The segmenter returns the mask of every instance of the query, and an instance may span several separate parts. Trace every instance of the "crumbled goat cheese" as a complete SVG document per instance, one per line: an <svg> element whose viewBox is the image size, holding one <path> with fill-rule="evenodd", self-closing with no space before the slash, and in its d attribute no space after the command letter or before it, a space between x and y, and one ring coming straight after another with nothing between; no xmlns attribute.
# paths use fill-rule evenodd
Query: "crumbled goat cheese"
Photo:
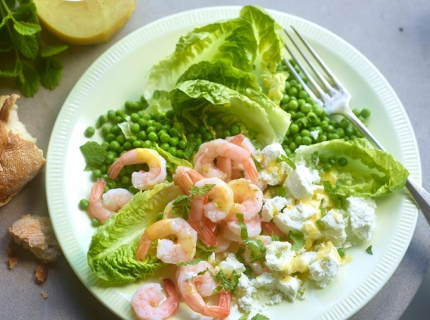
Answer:
<svg viewBox="0 0 430 320"><path fill-rule="evenodd" d="M296 300L298 290L300 289L301 284L301 280L291 276L285 276L281 278L278 278L276 284L276 288L280 291L288 298L292 301Z"/></svg>
<svg viewBox="0 0 430 320"><path fill-rule="evenodd" d="M294 199L277 196L276 197L266 200L263 206L262 212L261 213L262 217L262 221L269 222L273 219L273 217L278 215L283 209L293 202L293 200Z"/></svg>
<svg viewBox="0 0 430 320"><path fill-rule="evenodd" d="M332 241L334 246L339 247L346 241L347 236L345 230L344 217L339 211L335 209L330 209L324 217L321 218L321 223L323 227L323 233L326 239Z"/></svg>
<svg viewBox="0 0 430 320"><path fill-rule="evenodd" d="M282 147L279 143L275 143L265 147L264 149L255 151L253 154L254 158L259 162L263 170L259 171L259 179L264 181L269 185L280 185L285 181L286 176L291 169L287 163L283 162L278 162L277 160L281 155L286 156L285 152Z"/></svg>
<svg viewBox="0 0 430 320"><path fill-rule="evenodd" d="M217 268L219 267L219 268L223 270L224 274L229 277L232 275L233 271L236 271L236 273L243 273L246 269L243 263L239 262L236 257L234 253L229 253L224 261L220 262Z"/></svg>
<svg viewBox="0 0 430 320"><path fill-rule="evenodd" d="M296 199L303 200L309 200L312 198L314 189L315 188L314 183L318 183L320 181L320 177L317 170L313 170L308 168L304 165L298 164L293 172L289 174L285 181L286 186Z"/></svg>
<svg viewBox="0 0 430 320"><path fill-rule="evenodd" d="M298 205L290 207L285 208L282 212L273 218L273 221L278 228L282 231L287 234L290 230L297 231L302 231L303 227L307 220L308 220L317 213L317 209L315 209L312 205L305 203L299 203Z"/></svg>
<svg viewBox="0 0 430 320"><path fill-rule="evenodd" d="M194 278L198 276L198 274L194 272L189 272L185 274L184 279L187 282L191 281Z"/></svg>
<svg viewBox="0 0 430 320"><path fill-rule="evenodd" d="M316 284L322 288L323 288L328 284L338 275L340 269L341 263L341 259L336 248L332 244L330 241L329 242L321 244L321 247L314 261L309 265L310 279L315 280Z"/></svg>
<svg viewBox="0 0 430 320"><path fill-rule="evenodd" d="M351 229L355 236L362 240L370 240L374 229L376 225L376 213L375 215L376 203L371 199L367 199L355 197L347 197L348 205L347 211L350 217L350 221Z"/></svg>

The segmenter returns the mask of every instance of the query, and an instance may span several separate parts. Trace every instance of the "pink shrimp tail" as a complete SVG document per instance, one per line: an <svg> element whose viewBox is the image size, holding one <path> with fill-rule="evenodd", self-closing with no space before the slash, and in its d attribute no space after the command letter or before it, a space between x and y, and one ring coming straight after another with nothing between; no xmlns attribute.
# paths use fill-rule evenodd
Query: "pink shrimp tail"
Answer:
<svg viewBox="0 0 430 320"><path fill-rule="evenodd" d="M225 291L221 293L220 292L220 296L218 305L219 307L223 307L229 309L230 309L231 305L232 296L231 291Z"/></svg>
<svg viewBox="0 0 430 320"><path fill-rule="evenodd" d="M111 179L115 179L119 174L124 166L124 165L121 159L118 159L110 166L107 173Z"/></svg>
<svg viewBox="0 0 430 320"><path fill-rule="evenodd" d="M209 246L216 246L217 242L215 233L214 232L210 227L209 225L214 223L208 219L206 218L202 221L188 221L192 228L196 230L198 234L199 239L206 245Z"/></svg>
<svg viewBox="0 0 430 320"><path fill-rule="evenodd" d="M235 144L239 146L241 145L245 138L245 136L243 134L239 134L233 137L229 140L227 140L231 143Z"/></svg>
<svg viewBox="0 0 430 320"><path fill-rule="evenodd" d="M270 222L261 222L261 226L264 231L265 231L270 235L276 235L282 237L286 237L286 236L274 223Z"/></svg>
<svg viewBox="0 0 430 320"><path fill-rule="evenodd" d="M145 234L143 234L142 237L139 242L136 252L136 259L139 261L143 261L145 258L149 250L151 244L151 240L147 238Z"/></svg>
<svg viewBox="0 0 430 320"><path fill-rule="evenodd" d="M169 311L170 315L174 313L175 312L179 305L179 297L174 284L170 279L166 278L167 279L163 279L163 282L164 288L168 296L164 304L169 306Z"/></svg>
<svg viewBox="0 0 430 320"><path fill-rule="evenodd" d="M208 306L200 313L203 315L215 318L218 318L223 319L229 316L230 312L230 308L223 307L217 306Z"/></svg>
<svg viewBox="0 0 430 320"><path fill-rule="evenodd" d="M103 179L99 179L93 186L90 193L90 202L93 203L100 201L104 191L106 185L106 181Z"/></svg>

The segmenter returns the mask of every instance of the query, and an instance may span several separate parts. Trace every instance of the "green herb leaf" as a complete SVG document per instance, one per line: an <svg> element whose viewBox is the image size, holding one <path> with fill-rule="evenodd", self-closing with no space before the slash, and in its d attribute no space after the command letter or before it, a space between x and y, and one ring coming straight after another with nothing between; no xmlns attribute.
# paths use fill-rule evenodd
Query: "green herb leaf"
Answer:
<svg viewBox="0 0 430 320"><path fill-rule="evenodd" d="M40 76L41 84L48 89L53 90L59 84L62 77L62 70L63 66L61 62L58 58L54 57L49 57L47 58L43 58L37 59L36 68Z"/></svg>
<svg viewBox="0 0 430 320"><path fill-rule="evenodd" d="M207 260L211 254L217 250L217 247L215 246L211 246L207 247L204 243L199 240L198 240L196 244L196 251L195 258L201 259L202 260L207 261Z"/></svg>
<svg viewBox="0 0 430 320"><path fill-rule="evenodd" d="M39 48L38 39L34 36L24 36L16 32L15 31L14 37L14 41L15 45L22 54L26 57L31 59L35 59L37 55Z"/></svg>
<svg viewBox="0 0 430 320"><path fill-rule="evenodd" d="M291 159L286 156L282 155L279 155L281 156L276 159L278 163L280 162L284 162L288 164L291 168L296 169L296 165L295 164Z"/></svg>
<svg viewBox="0 0 430 320"><path fill-rule="evenodd" d="M269 318L265 316L260 314L256 314L255 316L250 319L253 320L270 320Z"/></svg>
<svg viewBox="0 0 430 320"><path fill-rule="evenodd" d="M286 197L287 191L287 189L283 187L277 186L269 186L269 189L270 193L272 196L273 197L277 196Z"/></svg>
<svg viewBox="0 0 430 320"><path fill-rule="evenodd" d="M343 248L338 248L337 250L340 257L343 258L345 255L345 249Z"/></svg>
<svg viewBox="0 0 430 320"><path fill-rule="evenodd" d="M0 23L0 30L5 24L6 26L6 23L10 18L11 20L12 14L10 13L4 17L3 18L1 22Z"/></svg>
<svg viewBox="0 0 430 320"><path fill-rule="evenodd" d="M188 196L184 194L180 195L173 201L172 206L172 213L174 217L181 217L186 220L188 220L191 206L190 200L191 201L193 197Z"/></svg>
<svg viewBox="0 0 430 320"><path fill-rule="evenodd" d="M372 249L372 245L370 245L366 250L367 253L373 255Z"/></svg>
<svg viewBox="0 0 430 320"><path fill-rule="evenodd" d="M16 77L20 75L22 75L22 64L20 59L18 58L19 59L15 59L10 63L1 64L0 75L0 76L5 77Z"/></svg>
<svg viewBox="0 0 430 320"><path fill-rule="evenodd" d="M290 231L288 236L289 238L293 243L292 249L297 251L298 250L304 247L304 236L303 232L299 231Z"/></svg>
<svg viewBox="0 0 430 320"><path fill-rule="evenodd" d="M245 250L243 247L240 247L236 253L235 256L236 254L236 258L239 262L244 263L245 261L243 257L243 252L244 254Z"/></svg>
<svg viewBox="0 0 430 320"><path fill-rule="evenodd" d="M249 310L248 312L247 312L241 316L238 320L248 320L248 318L251 313Z"/></svg>
<svg viewBox="0 0 430 320"><path fill-rule="evenodd" d="M193 259L192 261L186 262L181 262L176 265L178 266L185 266L196 265L200 262L206 260L198 259Z"/></svg>
<svg viewBox="0 0 430 320"><path fill-rule="evenodd" d="M81 146L80 149L85 159L87 166L87 167L92 168L100 167L103 163L105 160L105 156L106 158L107 151L102 148L97 142L92 141L88 141L88 142Z"/></svg>
<svg viewBox="0 0 430 320"><path fill-rule="evenodd" d="M238 219L238 223L240 227L241 231L241 238L242 240L247 239L249 238L247 230L247 227L245 223L244 222L244 215L241 213L236 213L236 215Z"/></svg>
<svg viewBox="0 0 430 320"><path fill-rule="evenodd" d="M318 219L316 222L316 224L319 230L323 231L325 229L324 226L324 225L321 219Z"/></svg>
<svg viewBox="0 0 430 320"><path fill-rule="evenodd" d="M207 184L202 187L197 187L194 185L191 186L191 189L190 194L193 196L200 195L204 195L206 194L210 191L215 187L215 184Z"/></svg>
<svg viewBox="0 0 430 320"><path fill-rule="evenodd" d="M21 73L16 78L17 83L20 90L25 96L31 97L35 95L38 90L40 84L40 80L39 76L37 72L31 64L26 61L22 61L22 69Z"/></svg>
<svg viewBox="0 0 430 320"><path fill-rule="evenodd" d="M261 240L255 239L249 239L249 238L246 225L244 222L244 215L241 213L236 213L236 215L238 219L238 223L241 229L241 237L244 242L245 246L247 247L250 252L250 262L260 261L260 262L264 267L264 261L265 257L266 249L264 245Z"/></svg>
<svg viewBox="0 0 430 320"><path fill-rule="evenodd" d="M14 29L20 34L24 36L28 36L36 34L36 33L41 31L41 29L40 25L32 23L22 21L18 21L14 23Z"/></svg>
<svg viewBox="0 0 430 320"><path fill-rule="evenodd" d="M199 271L198 275L201 275L207 272L209 273L214 281L219 284L215 289L212 294L216 294L222 290L230 291L234 290L237 286L239 282L240 274L239 274L234 270L230 278L228 278L225 274L221 268L216 275L208 269L205 270L200 272Z"/></svg>
<svg viewBox="0 0 430 320"><path fill-rule="evenodd" d="M49 45L42 43L41 45L41 49L40 51L41 57L50 57L58 54L68 49L68 46L66 45L61 44Z"/></svg>
<svg viewBox="0 0 430 320"><path fill-rule="evenodd" d="M258 172L261 172L263 169L260 163L256 160L254 156L251 155L253 161L255 165Z"/></svg>

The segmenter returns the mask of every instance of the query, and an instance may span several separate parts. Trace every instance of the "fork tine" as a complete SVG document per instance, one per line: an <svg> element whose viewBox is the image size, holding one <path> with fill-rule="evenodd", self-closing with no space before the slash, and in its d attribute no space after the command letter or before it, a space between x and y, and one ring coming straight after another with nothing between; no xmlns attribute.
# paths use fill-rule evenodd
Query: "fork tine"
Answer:
<svg viewBox="0 0 430 320"><path fill-rule="evenodd" d="M285 33L302 57L310 67L324 87L324 89L327 91L333 88L332 87L327 81L323 75L316 69L314 65L309 59L307 56L297 44L294 40L286 30L287 29L283 29ZM301 60L297 59L288 47L284 44L290 54L299 66L301 70L305 73L306 76L312 84L318 91L321 97L323 97L325 93L313 78L313 77L307 70L300 61Z"/></svg>
<svg viewBox="0 0 430 320"><path fill-rule="evenodd" d="M286 58L284 58L284 62L286 63L288 67L295 77L310 96L311 98L321 106L323 106L323 102L317 97L316 96L312 90L303 80L291 64Z"/></svg>
<svg viewBox="0 0 430 320"><path fill-rule="evenodd" d="M320 66L335 84L338 88L341 88L342 86L335 76L316 53L313 49L307 42L293 26L291 26L291 27L298 37L306 47L318 63Z"/></svg>

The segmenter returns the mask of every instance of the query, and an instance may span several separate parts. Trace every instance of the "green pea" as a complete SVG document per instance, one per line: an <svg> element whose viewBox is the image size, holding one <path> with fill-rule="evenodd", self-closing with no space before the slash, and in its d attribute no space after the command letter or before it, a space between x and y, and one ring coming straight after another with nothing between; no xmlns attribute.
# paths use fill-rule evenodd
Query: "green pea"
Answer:
<svg viewBox="0 0 430 320"><path fill-rule="evenodd" d="M118 125L115 125L111 127L111 133L115 135L117 135L122 134L122 130L121 129Z"/></svg>
<svg viewBox="0 0 430 320"><path fill-rule="evenodd" d="M337 156L333 155L334 156L330 156L328 160L328 163L332 165L336 165L339 159Z"/></svg>
<svg viewBox="0 0 430 320"><path fill-rule="evenodd" d="M131 178L127 176L123 176L121 179L121 182L125 185L129 185L131 181L130 179Z"/></svg>
<svg viewBox="0 0 430 320"><path fill-rule="evenodd" d="M325 172L329 172L332 168L332 166L328 163L327 163L323 165L323 171Z"/></svg>
<svg viewBox="0 0 430 320"><path fill-rule="evenodd" d="M297 124L293 123L294 124L291 124L289 129L291 133L294 133L292 134L299 132L299 126Z"/></svg>
<svg viewBox="0 0 430 320"><path fill-rule="evenodd" d="M146 131L148 135L151 133L155 133L157 131L155 127L156 126L148 126L148 129L147 127Z"/></svg>
<svg viewBox="0 0 430 320"><path fill-rule="evenodd" d="M213 135L208 131L204 133L202 138L204 139L202 140L209 141L213 139Z"/></svg>
<svg viewBox="0 0 430 320"><path fill-rule="evenodd" d="M307 136L306 136L302 138L302 144L305 145L310 145L312 144L312 140L311 137Z"/></svg>
<svg viewBox="0 0 430 320"><path fill-rule="evenodd" d="M79 209L84 210L86 210L89 206L89 201L86 199L81 199L79 203Z"/></svg>
<svg viewBox="0 0 430 320"><path fill-rule="evenodd" d="M151 148L152 146L152 142L150 140L146 140L145 142L144 140L143 147L144 148Z"/></svg>
<svg viewBox="0 0 430 320"><path fill-rule="evenodd" d="M147 135L145 131L140 131L137 135L137 137L138 139L143 141L147 139Z"/></svg>
<svg viewBox="0 0 430 320"><path fill-rule="evenodd" d="M109 120L107 115L100 115L98 120L101 125L102 125L107 122L109 121L107 120Z"/></svg>
<svg viewBox="0 0 430 320"><path fill-rule="evenodd" d="M168 110L165 115L166 115L167 118L172 119L174 118L174 111L172 110Z"/></svg>
<svg viewBox="0 0 430 320"><path fill-rule="evenodd" d="M114 134L110 133L111 134L106 135L105 140L110 143L110 142L115 140L116 138L116 136Z"/></svg>
<svg viewBox="0 0 430 320"><path fill-rule="evenodd" d="M117 124L121 123L125 121L125 120L126 119L121 116L115 116L114 121L116 124Z"/></svg>
<svg viewBox="0 0 430 320"><path fill-rule="evenodd" d="M145 119L141 118L139 118L137 122L142 130L144 128L146 127L148 123Z"/></svg>
<svg viewBox="0 0 430 320"><path fill-rule="evenodd" d="M155 121L151 119L149 120L147 120L147 125L148 127L153 126L155 125Z"/></svg>
<svg viewBox="0 0 430 320"><path fill-rule="evenodd" d="M219 123L215 125L214 130L217 131L222 131L223 129L223 125Z"/></svg>
<svg viewBox="0 0 430 320"><path fill-rule="evenodd" d="M358 117L359 116L361 112L358 108L355 108L351 111Z"/></svg>
<svg viewBox="0 0 430 320"><path fill-rule="evenodd" d="M132 149L133 146L132 145L130 141L126 141L123 145L123 146L125 150L129 150Z"/></svg>
<svg viewBox="0 0 430 320"><path fill-rule="evenodd" d="M306 129L303 129L300 134L301 134L302 137L310 137L310 131Z"/></svg>
<svg viewBox="0 0 430 320"><path fill-rule="evenodd" d="M118 141L114 140L115 141L111 141L110 144L110 149L116 151L120 148L120 145Z"/></svg>
<svg viewBox="0 0 430 320"><path fill-rule="evenodd" d="M109 179L106 183L107 186L111 189L116 188L116 182L113 180Z"/></svg>
<svg viewBox="0 0 430 320"><path fill-rule="evenodd" d="M346 158L342 157L340 158L339 158L338 162L339 166L344 166L348 165L348 160Z"/></svg>
<svg viewBox="0 0 430 320"><path fill-rule="evenodd" d="M169 130L169 133L171 137L177 137L179 136L179 132L177 128L173 128Z"/></svg>
<svg viewBox="0 0 430 320"><path fill-rule="evenodd" d="M367 119L371 114L371 113L370 109L366 108L365 108L361 110L360 115L361 116L365 119Z"/></svg>
<svg viewBox="0 0 430 320"><path fill-rule="evenodd" d="M148 134L148 139L153 142L157 142L158 141L158 137L156 133L155 132L151 132L149 133Z"/></svg>
<svg viewBox="0 0 430 320"><path fill-rule="evenodd" d="M323 154L319 157L319 161L323 164L327 163L329 158L327 155Z"/></svg>
<svg viewBox="0 0 430 320"><path fill-rule="evenodd" d="M176 153L176 157L179 158L184 158L184 154L183 150L177 150Z"/></svg>
<svg viewBox="0 0 430 320"><path fill-rule="evenodd" d="M176 147L179 143L179 138L177 137L173 137L171 138L169 137L168 143L172 146ZM211 133L207 132L204 134L208 133L209 134Z"/></svg>
<svg viewBox="0 0 430 320"><path fill-rule="evenodd" d="M101 178L102 174L103 174L101 170L99 169L94 169L92 172L92 177L96 179L97 179Z"/></svg>
<svg viewBox="0 0 430 320"><path fill-rule="evenodd" d="M336 129L336 134L341 138L343 138L345 136L345 132L344 129L339 127L339 128Z"/></svg>
<svg viewBox="0 0 430 320"><path fill-rule="evenodd" d="M184 149L187 145L187 141L183 140L182 140L178 142L178 146L176 146L180 149Z"/></svg>
<svg viewBox="0 0 430 320"><path fill-rule="evenodd" d="M319 135L317 139L317 142L323 142L327 140L327 136L325 135Z"/></svg>
<svg viewBox="0 0 430 320"><path fill-rule="evenodd" d="M238 125L234 124L232 124L230 128L231 134L234 135L234 136L239 134L240 132L240 127Z"/></svg>
<svg viewBox="0 0 430 320"><path fill-rule="evenodd" d="M209 126L214 127L217 123L217 119L214 117L212 117L207 120L209 121L207 121Z"/></svg>
<svg viewBox="0 0 430 320"><path fill-rule="evenodd" d="M293 143L290 143L288 147L291 151L295 151L297 148L297 144L295 142L291 142Z"/></svg>
<svg viewBox="0 0 430 320"><path fill-rule="evenodd" d="M298 135L299 136L295 137L295 141L293 141L297 144L296 145L300 146L302 143L302 136Z"/></svg>
<svg viewBox="0 0 430 320"><path fill-rule="evenodd" d="M319 120L317 116L314 112L309 112L307 115L307 117L309 121L314 123L315 122L318 120Z"/></svg>
<svg viewBox="0 0 430 320"><path fill-rule="evenodd" d="M346 118L344 118L340 121L339 126L339 127L344 129L345 131L350 125L350 121Z"/></svg>
<svg viewBox="0 0 430 320"><path fill-rule="evenodd" d="M223 132L223 136L226 137L232 136L231 135L231 134L230 130L224 130Z"/></svg>
<svg viewBox="0 0 430 320"><path fill-rule="evenodd" d="M90 126L88 127L87 127L84 133L85 137L89 138L93 136L95 133L95 128L91 126Z"/></svg>
<svg viewBox="0 0 430 320"><path fill-rule="evenodd" d="M112 120L113 119L115 118L115 114L116 115L114 110L109 110L107 114L108 119Z"/></svg>
<svg viewBox="0 0 430 320"><path fill-rule="evenodd" d="M125 143L126 139L124 135L122 134L118 136L117 136L116 140L119 144L123 145Z"/></svg>
<svg viewBox="0 0 430 320"><path fill-rule="evenodd" d="M154 125L155 128L157 132L161 130L162 128L162 124L160 122L156 122Z"/></svg>
<svg viewBox="0 0 430 320"><path fill-rule="evenodd" d="M139 132L141 129L138 123L132 123L130 126L130 131L135 134L139 133Z"/></svg>
<svg viewBox="0 0 430 320"><path fill-rule="evenodd" d="M303 104L305 105L300 106L300 111L304 113L305 114L309 113L311 111L312 107L312 105L308 103Z"/></svg>
<svg viewBox="0 0 430 320"><path fill-rule="evenodd" d="M105 136L111 132L111 126L103 126L101 129L102 135Z"/></svg>
<svg viewBox="0 0 430 320"><path fill-rule="evenodd" d="M289 96L296 96L298 93L298 89L296 87L293 87L289 88L287 92Z"/></svg>
<svg viewBox="0 0 430 320"><path fill-rule="evenodd" d="M100 226L100 222L95 218L94 217L91 221L91 226L95 227L99 227Z"/></svg>
<svg viewBox="0 0 430 320"><path fill-rule="evenodd" d="M305 99L310 95L304 90L301 90L298 94L298 98Z"/></svg>
<svg viewBox="0 0 430 320"><path fill-rule="evenodd" d="M288 103L288 110L292 110L294 111L298 109L299 105L299 104L297 100L290 100Z"/></svg>
<svg viewBox="0 0 430 320"><path fill-rule="evenodd" d="M161 133L163 134L159 134L160 141L163 143L168 143L171 138L170 137L167 133Z"/></svg>
<svg viewBox="0 0 430 320"><path fill-rule="evenodd" d="M196 142L199 147L202 143L203 142L201 138L196 138L195 142Z"/></svg>
<svg viewBox="0 0 430 320"><path fill-rule="evenodd" d="M133 142L133 147L136 148L141 148L143 143L141 140L137 140Z"/></svg>
<svg viewBox="0 0 430 320"><path fill-rule="evenodd" d="M160 148L166 151L170 148L170 145L166 142L167 143L162 143L160 146Z"/></svg>
<svg viewBox="0 0 430 320"><path fill-rule="evenodd" d="M105 151L109 150L109 143L106 141L102 142L101 145L102 149L107 150Z"/></svg>
<svg viewBox="0 0 430 320"><path fill-rule="evenodd" d="M171 154L171 155L176 156L177 148L175 147L170 147L170 149L169 147L167 151Z"/></svg>

